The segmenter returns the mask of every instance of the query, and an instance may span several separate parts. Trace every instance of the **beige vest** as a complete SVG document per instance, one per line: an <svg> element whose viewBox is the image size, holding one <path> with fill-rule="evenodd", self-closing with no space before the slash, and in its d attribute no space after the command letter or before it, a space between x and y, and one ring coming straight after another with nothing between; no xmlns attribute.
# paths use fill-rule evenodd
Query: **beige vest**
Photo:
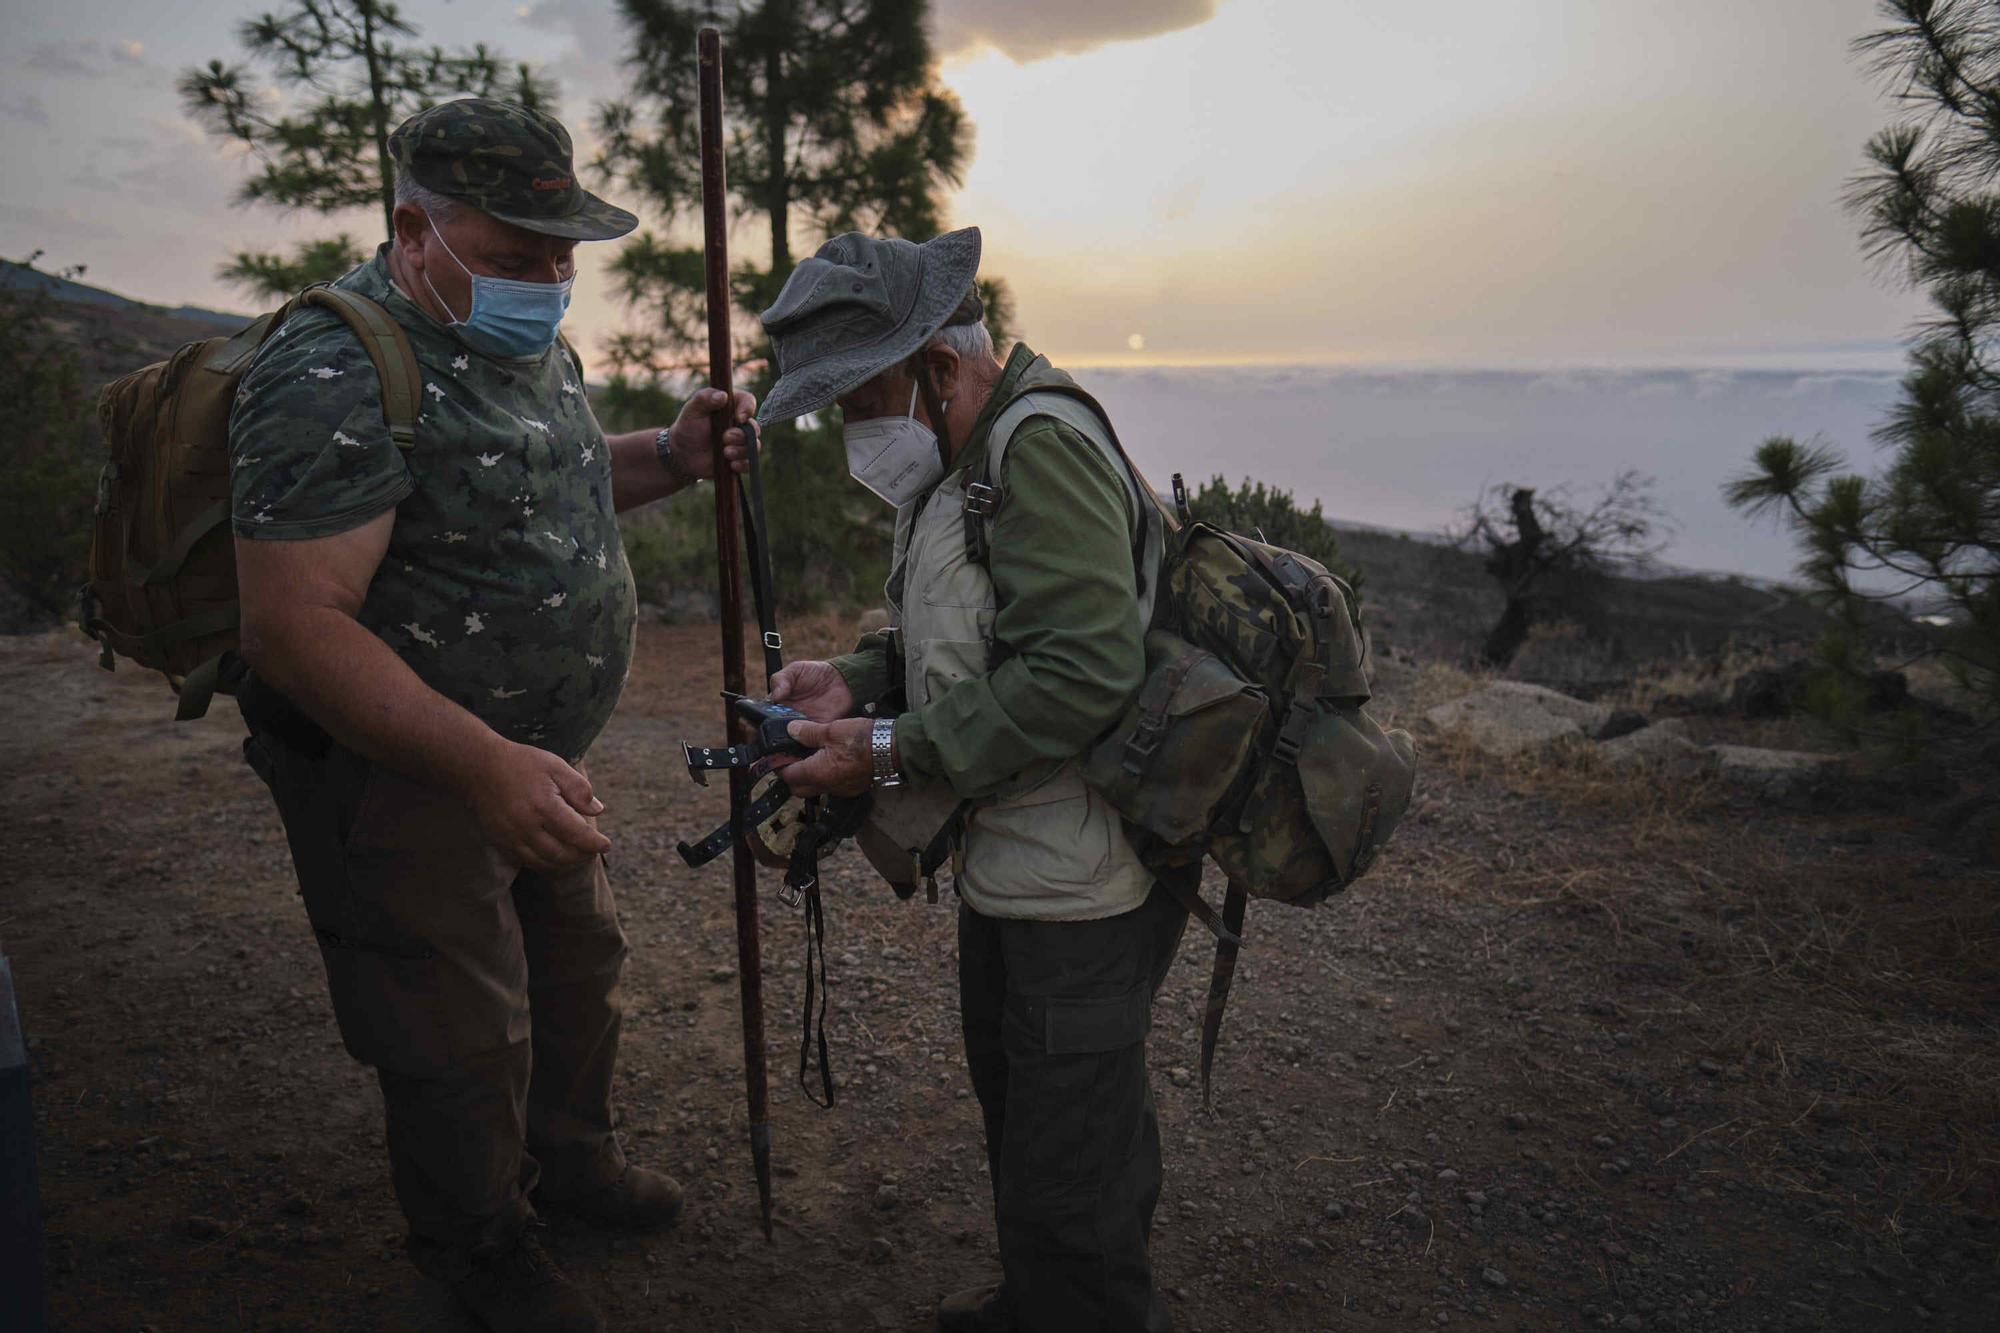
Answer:
<svg viewBox="0 0 2000 1333"><path fill-rule="evenodd" d="M1082 781L1077 761L1039 763L1018 775L998 797L983 799L969 809L955 863L957 891L973 909L988 917L1047 920L1096 919L1129 911L1144 902L1154 878L1130 846L1117 813ZM907 706L917 710L961 680L987 673L993 658L996 597L990 573L967 552L964 509L971 468L950 473L927 499L900 510L888 598L904 659ZM1010 404L993 425L987 448L995 451L987 475L1000 482L1006 442L1031 414L1055 416L1083 433L1125 476L1138 514L1143 497L1091 410L1066 395L1042 394ZM1145 596L1132 612L1142 628L1150 612L1154 580L1149 574ZM909 797L937 809L939 793L917 792ZM1146 550L1149 571L1158 569L1157 539Z"/></svg>

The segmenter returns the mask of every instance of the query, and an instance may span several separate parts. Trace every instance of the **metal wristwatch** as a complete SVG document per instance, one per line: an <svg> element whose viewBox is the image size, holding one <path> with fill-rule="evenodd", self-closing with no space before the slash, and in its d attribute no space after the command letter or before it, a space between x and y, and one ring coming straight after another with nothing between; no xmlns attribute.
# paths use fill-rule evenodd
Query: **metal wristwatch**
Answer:
<svg viewBox="0 0 2000 1333"><path fill-rule="evenodd" d="M684 486L691 486L697 483L699 479L689 472L672 451L670 441L671 427L661 429L656 433L655 444L656 454L661 465L668 474Z"/></svg>
<svg viewBox="0 0 2000 1333"><path fill-rule="evenodd" d="M872 783L878 789L901 787L903 779L895 764L894 747L894 719L883 718L875 720L871 729L871 752L873 764Z"/></svg>

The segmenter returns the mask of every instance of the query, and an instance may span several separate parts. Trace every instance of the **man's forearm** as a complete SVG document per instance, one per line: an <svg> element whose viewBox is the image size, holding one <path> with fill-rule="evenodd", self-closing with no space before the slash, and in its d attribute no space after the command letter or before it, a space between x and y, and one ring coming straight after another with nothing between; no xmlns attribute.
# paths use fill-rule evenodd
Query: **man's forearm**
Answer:
<svg viewBox="0 0 2000 1333"><path fill-rule="evenodd" d="M246 625L241 653L254 670L342 744L393 771L454 792L464 792L486 768L489 755L507 742L473 714L432 689L383 641L342 610L310 606Z"/></svg>
<svg viewBox="0 0 2000 1333"><path fill-rule="evenodd" d="M605 437L612 465L614 511L620 512L659 500L677 492L689 484L685 476L671 473L661 464L656 447L657 430L643 430Z"/></svg>

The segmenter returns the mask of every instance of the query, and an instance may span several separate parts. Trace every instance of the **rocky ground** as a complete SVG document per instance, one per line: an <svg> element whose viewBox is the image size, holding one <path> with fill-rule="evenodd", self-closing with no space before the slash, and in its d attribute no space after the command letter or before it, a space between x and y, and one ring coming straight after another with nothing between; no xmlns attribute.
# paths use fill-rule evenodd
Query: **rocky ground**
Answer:
<svg viewBox="0 0 2000 1333"><path fill-rule="evenodd" d="M1711 777L1612 768L1583 746L1496 759L1444 734L1423 736L1421 797L1393 847L1362 886L1315 913L1254 907L1208 1112L1190 1075L1210 950L1193 934L1160 997L1151 1049L1168 1159L1155 1256L1180 1328L1199 1331L1423 1328L1793 1330L2000 1327L1995 1185L2000 1153L1995 874L1963 858L1920 808L1944 798L1774 802ZM88 645L60 634L0 641L0 683L16 704L0 738L0 943L13 958L32 1046L54 1317L64 1329L460 1329L468 1326L401 1258L372 1081L341 1052L273 810L237 753L234 713L177 726L157 677L96 671ZM672 845L720 818L719 796L686 783L677 744L713 731L712 629L649 630L627 699L593 758L632 955L621 1105L630 1152L689 1183L691 1212L675 1234L631 1238L558 1222L552 1246L623 1328L921 1330L939 1293L987 1279L993 1261L987 1178L956 1036L950 911L894 901L850 852L834 859L827 909L839 1106L816 1111L794 1085L801 925L767 896L764 934L779 1205L776 1244L761 1240L747 1162L728 873L682 869ZM1406 666L1390 671L1383 711L1407 723L1476 682ZM1945 775L1954 791L1989 781L1970 765Z"/></svg>

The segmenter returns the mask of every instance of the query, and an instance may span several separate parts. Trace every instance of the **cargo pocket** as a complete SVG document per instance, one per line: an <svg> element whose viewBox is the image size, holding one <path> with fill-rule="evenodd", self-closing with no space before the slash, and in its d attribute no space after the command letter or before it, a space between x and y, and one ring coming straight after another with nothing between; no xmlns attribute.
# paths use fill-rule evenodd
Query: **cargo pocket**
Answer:
<svg viewBox="0 0 2000 1333"><path fill-rule="evenodd" d="M1024 1179L1046 1182L1086 1180L1125 1160L1133 1146L1128 1141L1138 1130L1145 1093L1143 1042L1150 1024L1151 989L1143 984L1119 996L1104 998L1010 998L1007 1021L1014 1029L1009 1045L1024 1052L1011 1066L1006 1151L1014 1155Z"/></svg>
<svg viewBox="0 0 2000 1333"><path fill-rule="evenodd" d="M1386 731L1361 709L1329 708L1310 727L1297 763L1305 805L1313 825L1335 862L1339 886L1344 886L1365 872L1406 811L1414 784L1414 755L1410 735L1400 729Z"/></svg>
<svg viewBox="0 0 2000 1333"><path fill-rule="evenodd" d="M1166 631L1155 631L1146 637L1147 678L1139 694L1118 724L1092 747L1083 760L1083 779L1126 819L1174 848L1203 837L1246 774L1253 745L1268 715L1264 692L1243 680L1219 658Z"/></svg>

